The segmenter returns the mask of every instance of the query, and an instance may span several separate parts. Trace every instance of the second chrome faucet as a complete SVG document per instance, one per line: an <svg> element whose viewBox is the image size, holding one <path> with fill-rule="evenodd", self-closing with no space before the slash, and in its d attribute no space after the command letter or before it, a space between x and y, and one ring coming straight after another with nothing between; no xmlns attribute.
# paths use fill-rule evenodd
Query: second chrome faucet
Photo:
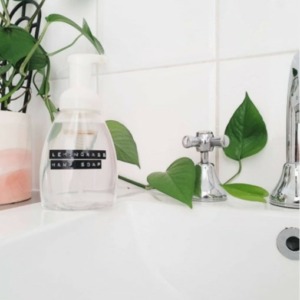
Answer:
<svg viewBox="0 0 300 300"><path fill-rule="evenodd" d="M300 170L299 166L300 158L300 128L299 105L299 51L294 57L290 70L290 75L288 89L287 109L286 120L286 163L284 164L282 174L277 185L270 196L270 203L274 205L290 208L299 208L300 194Z"/></svg>

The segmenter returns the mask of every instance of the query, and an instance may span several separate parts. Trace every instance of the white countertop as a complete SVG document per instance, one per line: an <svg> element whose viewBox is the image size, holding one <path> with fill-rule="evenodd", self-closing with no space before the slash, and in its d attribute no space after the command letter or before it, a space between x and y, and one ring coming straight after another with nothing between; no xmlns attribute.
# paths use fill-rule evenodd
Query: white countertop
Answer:
<svg viewBox="0 0 300 300"><path fill-rule="evenodd" d="M239 213L271 214L278 217L282 217L293 220L293 224L299 220L299 210L295 209L289 209L273 206L268 203L261 203L241 200L230 197L226 201L213 203L207 203L193 202L193 208L192 210L185 205L171 198L156 191L147 191L131 185L119 180L118 195L114 207L97 211L54 211L46 210L41 207L39 196L39 192L35 191L31 200L19 204L2 206L0 210L0 243L43 229L50 226L58 226L64 223L98 214L105 214L106 210L110 210L113 214L116 207L116 214L129 205L143 205L145 208L153 206L158 206L166 212L175 212L180 211L184 214L192 214L210 212L223 213L232 209Z"/></svg>

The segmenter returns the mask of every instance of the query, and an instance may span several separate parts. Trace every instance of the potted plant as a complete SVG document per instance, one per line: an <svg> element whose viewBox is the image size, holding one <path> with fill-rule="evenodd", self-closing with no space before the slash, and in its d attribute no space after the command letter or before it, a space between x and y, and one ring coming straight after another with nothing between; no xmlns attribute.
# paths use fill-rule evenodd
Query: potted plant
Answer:
<svg viewBox="0 0 300 300"><path fill-rule="evenodd" d="M50 87L49 83L50 69L50 56L56 54L73 45L79 37L83 36L93 45L99 54L103 54L103 49L99 41L92 33L86 21L80 26L64 16L56 14L52 14L46 17L45 25L40 30L41 10L46 0L42 0L38 3L32 0L16 0L16 4L9 0L0 0L0 204L12 203L26 200L31 198L31 160L30 127L29 116L25 113L30 102L33 84L49 112L50 117L53 121L57 109L50 99ZM49 26L55 22L60 22L72 27L79 32L79 36L73 41L69 45L50 54L42 46L42 42ZM31 16L24 15L31 10Z"/></svg>

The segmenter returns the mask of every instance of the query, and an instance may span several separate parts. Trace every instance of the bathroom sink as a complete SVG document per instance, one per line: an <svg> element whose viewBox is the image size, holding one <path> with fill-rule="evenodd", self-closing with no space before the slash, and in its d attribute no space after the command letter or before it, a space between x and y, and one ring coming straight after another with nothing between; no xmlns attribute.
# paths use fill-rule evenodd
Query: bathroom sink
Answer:
<svg viewBox="0 0 300 300"><path fill-rule="evenodd" d="M158 193L145 192L135 188L123 186L114 207L98 211L82 212L59 212L42 210L39 203L11 209L0 212L0 293L0 300L50 300L57 299L70 300L115 299L146 300L251 300L299 300L299 260L292 260L282 255L275 244L279 233L286 228L299 228L299 211L233 199L217 203L195 203L192 210L177 202ZM17 217L23 225L12 231L3 232L3 227L14 221L12 216Z"/></svg>

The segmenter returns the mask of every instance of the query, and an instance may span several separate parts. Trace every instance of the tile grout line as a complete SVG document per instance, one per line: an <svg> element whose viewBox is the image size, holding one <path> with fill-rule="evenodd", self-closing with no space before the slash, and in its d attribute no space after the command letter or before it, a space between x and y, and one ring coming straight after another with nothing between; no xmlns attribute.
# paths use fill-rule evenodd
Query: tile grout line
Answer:
<svg viewBox="0 0 300 300"><path fill-rule="evenodd" d="M104 5L103 0L102 1L98 1L96 0L96 22L97 30L96 28L97 38L99 38L102 45L103 43L102 39L104 39L104 33L103 26L104 28L103 15L103 9ZM102 46L105 48L104 45ZM105 51L105 49L103 50Z"/></svg>
<svg viewBox="0 0 300 300"><path fill-rule="evenodd" d="M220 62L224 62L241 60L252 59L260 58L277 56L291 54L295 53L298 50L296 49L292 49L290 50L282 51L265 53L249 55L235 56L237 57L231 57L220 59L219 58Z"/></svg>
<svg viewBox="0 0 300 300"><path fill-rule="evenodd" d="M148 67L118 71L110 72L104 72L99 75L110 75L126 73L137 72L156 70L163 69L175 68L179 67L188 66L198 65L212 63L216 63L218 60L218 63L241 60L246 59L253 59L267 57L282 55L292 54L297 51L296 48L295 50L291 50L275 52L266 53L251 55L240 56L225 58L218 58L192 62L175 64L169 65L164 65L152 67ZM216 48L215 51L216 53Z"/></svg>
<svg viewBox="0 0 300 300"><path fill-rule="evenodd" d="M220 113L220 58L219 60L220 52L220 41L219 37L220 33L219 31L220 13L219 7L220 5L219 0L215 0L215 80L214 84L215 102L214 100L215 107L214 116L215 132L216 136L220 136L220 123L219 119ZM219 151L215 151L215 161L216 173L219 174L219 168L220 158Z"/></svg>
<svg viewBox="0 0 300 300"><path fill-rule="evenodd" d="M211 63L215 63L218 61L219 64L225 62L235 61L239 60L248 59L253 59L267 57L268 57L291 54L295 53L298 50L294 49L296 50L291 50L276 52L259 54L244 56L240 56L228 58L209 59L207 60L184 63L170 65L166 65L151 67L147 67L135 69L131 69L119 71L107 72L103 72L97 75L102 76L106 76L130 73L148 71L152 71L156 70L165 69L177 68L187 66L192 66ZM51 81L68 79L69 78L65 76L57 78L52 78Z"/></svg>
<svg viewBox="0 0 300 300"><path fill-rule="evenodd" d="M96 16L95 14L96 21L95 19L96 23L95 21L96 25L96 37L99 37L100 36L99 29L99 20L98 16L99 12L99 1L96 1Z"/></svg>

